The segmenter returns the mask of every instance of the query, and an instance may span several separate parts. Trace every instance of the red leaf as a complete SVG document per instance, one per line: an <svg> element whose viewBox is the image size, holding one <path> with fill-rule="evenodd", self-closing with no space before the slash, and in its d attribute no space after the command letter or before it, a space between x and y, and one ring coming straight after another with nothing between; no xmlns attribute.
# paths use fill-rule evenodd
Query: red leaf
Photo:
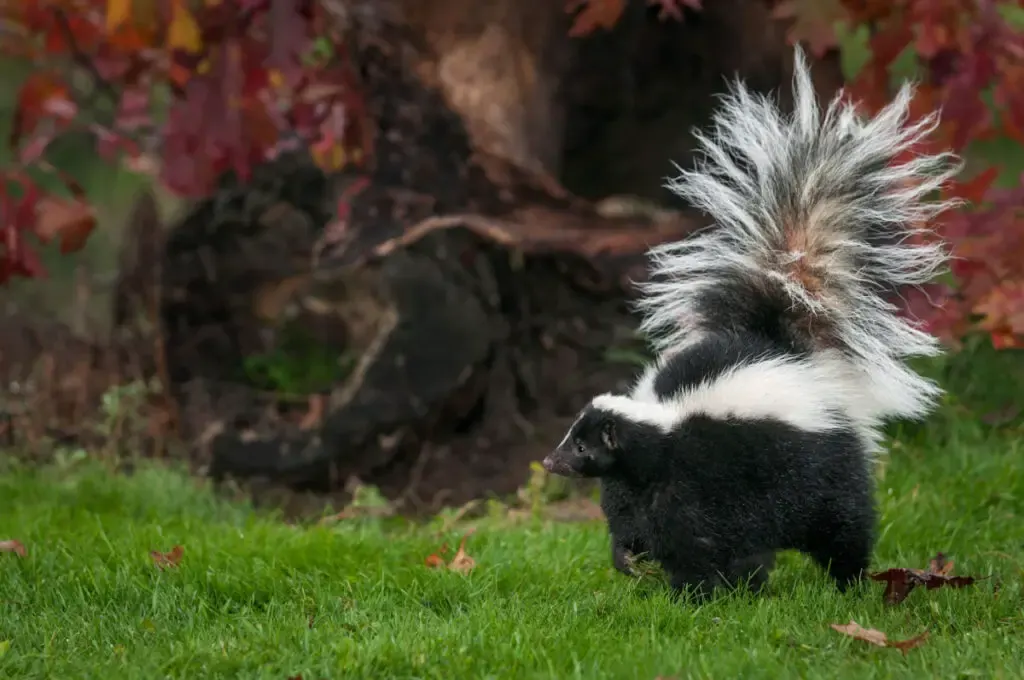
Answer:
<svg viewBox="0 0 1024 680"><path fill-rule="evenodd" d="M279 70L285 77L286 82L290 82L299 75L300 57L308 42L307 23L298 10L297 3L292 0L270 0L269 20L271 24L269 54L265 63L267 67Z"/></svg>
<svg viewBox="0 0 1024 680"><path fill-rule="evenodd" d="M443 544L439 550L425 558L425 565L430 568L443 568L447 566L447 562L443 556L448 552L448 548L447 544Z"/></svg>
<svg viewBox="0 0 1024 680"><path fill-rule="evenodd" d="M829 50L837 46L838 42L835 30L836 24L848 18L848 13L840 0L783 0L774 7L772 14L774 19L790 20L788 39L790 43L806 43L814 56L821 57Z"/></svg>
<svg viewBox="0 0 1024 680"><path fill-rule="evenodd" d="M7 282L11 277L41 278L46 276L46 272L37 254L25 242L24 233L33 229L35 222L35 210L39 197L39 190L33 183L24 187L24 194L17 202L7 193L0 193L0 284Z"/></svg>
<svg viewBox="0 0 1024 680"><path fill-rule="evenodd" d="M994 182L998 178L1000 170L998 167L989 167L968 181L951 183L944 192L949 198L959 198L974 204L980 204L983 200Z"/></svg>
<svg viewBox="0 0 1024 680"><path fill-rule="evenodd" d="M868 61L854 79L847 89L847 95L870 115L882 109L890 100L888 89L889 83L889 72L887 67L883 64L875 62L873 59Z"/></svg>
<svg viewBox="0 0 1024 680"><path fill-rule="evenodd" d="M942 111L944 125L953 129L952 145L955 150L963 149L971 139L991 129L993 120L990 109L986 106L981 94L994 75L994 66L989 58L973 58L966 61L957 73L949 81L945 87L945 94Z"/></svg>
<svg viewBox="0 0 1024 680"><path fill-rule="evenodd" d="M929 590L947 586L957 588L973 585L979 579L968 576L951 576L952 563L946 563L944 555L940 553L930 561L929 569L923 570L904 568L895 568L869 575L873 580L886 582L886 587L882 597L887 604L897 604L905 600L911 591L918 586L923 586Z"/></svg>
<svg viewBox="0 0 1024 680"><path fill-rule="evenodd" d="M35 232L43 243L48 243L55 238L59 241L61 254L66 254L78 251L83 247L96 225L96 217L92 206L82 200L67 200L55 197L45 197L36 202L36 217Z"/></svg>
<svg viewBox="0 0 1024 680"><path fill-rule="evenodd" d="M71 99L66 85L54 74L45 71L32 74L24 82L18 92L8 142L13 149L22 139L32 134L42 119L54 119L64 126L73 119L77 112L77 107Z"/></svg>
<svg viewBox="0 0 1024 680"><path fill-rule="evenodd" d="M870 40L870 44L872 59L875 64L882 67L888 68L896 58L900 56L914 38L912 27L906 23L900 22L886 26L873 35Z"/></svg>
<svg viewBox="0 0 1024 680"><path fill-rule="evenodd" d="M1024 87L1024 70L1018 68L1005 74L995 88L995 99L1000 108L1004 130L1018 144L1024 143L1024 92L1020 89Z"/></svg>

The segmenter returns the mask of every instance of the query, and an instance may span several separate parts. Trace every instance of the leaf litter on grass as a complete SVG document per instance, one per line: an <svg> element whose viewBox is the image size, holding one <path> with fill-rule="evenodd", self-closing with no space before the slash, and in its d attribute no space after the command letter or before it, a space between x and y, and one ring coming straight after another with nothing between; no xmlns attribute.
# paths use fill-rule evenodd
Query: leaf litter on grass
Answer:
<svg viewBox="0 0 1024 680"><path fill-rule="evenodd" d="M840 633L849 637L866 642L875 646L898 649L905 655L907 651L923 644L929 638L929 631L925 630L917 636L904 640L890 640L886 634L876 629L862 627L852 619L848 624L830 624L831 628Z"/></svg>
<svg viewBox="0 0 1024 680"><path fill-rule="evenodd" d="M170 551L165 553L155 550L150 552L150 556L156 566L162 570L179 566L183 555L183 546L179 545L174 545Z"/></svg>
<svg viewBox="0 0 1024 680"><path fill-rule="evenodd" d="M476 565L475 561L465 550L465 546L469 537L474 532L471 528L462 538L456 552L449 562L444 557L449 549L447 543L443 544L439 550L425 558L425 566L432 568L444 568L462 573L467 573L473 569Z"/></svg>
<svg viewBox="0 0 1024 680"><path fill-rule="evenodd" d="M8 552L13 553L21 557L26 557L27 552L24 546L20 541L12 539L0 541L0 552Z"/></svg>
<svg viewBox="0 0 1024 680"><path fill-rule="evenodd" d="M960 588L972 585L983 579L970 576L955 576L951 574L955 561L949 560L940 552L931 560L927 569L893 568L869 575L873 580L887 583L882 597L887 604L894 605L903 602L915 587L923 586L928 590L944 587Z"/></svg>

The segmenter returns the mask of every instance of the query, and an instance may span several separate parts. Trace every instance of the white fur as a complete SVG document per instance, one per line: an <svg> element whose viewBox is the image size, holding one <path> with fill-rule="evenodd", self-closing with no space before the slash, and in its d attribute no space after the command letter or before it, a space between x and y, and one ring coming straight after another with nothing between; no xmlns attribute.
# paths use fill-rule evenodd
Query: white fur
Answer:
<svg viewBox="0 0 1024 680"><path fill-rule="evenodd" d="M583 412L581 411L567 430L565 435L556 447L556 449L560 448L565 445L570 438L576 426L583 417Z"/></svg>
<svg viewBox="0 0 1024 680"><path fill-rule="evenodd" d="M945 266L946 252L938 245L907 244L906 239L889 246L869 246L859 235L865 224L883 224L908 237L923 230L923 225L956 202L924 200L960 168L952 154L921 155L896 166L890 161L925 138L938 124L937 113L906 125L913 86L906 83L892 102L872 119L863 120L838 95L824 111L820 110L802 51L795 50L794 114L784 116L774 103L736 82L707 133L695 133L707 160L692 170L682 170L668 187L711 215L717 226L691 238L652 249L653 278L641 286L640 307L645 316L641 329L649 334L659 350L666 351L685 343L706 327L695 304L700 294L730 276L742 275L781 282L791 302L811 316L824 317L855 358L842 383L856 382L863 423L887 417L923 417L942 390L903 364L907 357L939 354L938 341L898 314L877 292L877 284L918 285L928 281ZM717 412L727 410L729 401L742 413L790 412L789 418L814 424L821 420L810 396L835 389L836 383L808 384L812 369L781 367L749 368L697 402ZM807 257L827 271L823 290L813 294L791 276L786 266ZM794 219L809 239L809 248L787 252L779 247ZM758 404L761 386L803 385L813 390L803 395L776 393ZM653 376L644 376L632 392L636 398L652 397ZM829 191L845 182L861 189L853 197ZM779 187L798 188L795 208ZM795 152L817 143L809 161Z"/></svg>
<svg viewBox="0 0 1024 680"><path fill-rule="evenodd" d="M664 432L669 432L690 417L700 414L719 419L775 419L806 431L823 432L856 424L870 438L871 417L865 417L858 422L853 414L864 410L865 394L856 381L850 379L848 365L836 353L823 353L808 360L791 358L771 358L737 366L713 379L662 400L637 392L630 396L605 394L592 399L593 408L614 412L632 421L654 425Z"/></svg>

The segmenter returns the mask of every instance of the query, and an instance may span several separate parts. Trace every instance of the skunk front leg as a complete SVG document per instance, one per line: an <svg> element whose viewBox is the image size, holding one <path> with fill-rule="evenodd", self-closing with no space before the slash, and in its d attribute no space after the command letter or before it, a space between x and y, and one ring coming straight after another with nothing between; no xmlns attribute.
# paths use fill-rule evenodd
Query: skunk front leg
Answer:
<svg viewBox="0 0 1024 680"><path fill-rule="evenodd" d="M629 576L635 576L638 574L633 567L636 556L647 551L641 540L624 541L613 534L611 537L612 560L614 568L618 571Z"/></svg>
<svg viewBox="0 0 1024 680"><path fill-rule="evenodd" d="M734 559L729 566L728 580L732 586L747 585L751 592L757 593L761 591L767 583L769 575L775 566L776 554L770 551L746 557Z"/></svg>

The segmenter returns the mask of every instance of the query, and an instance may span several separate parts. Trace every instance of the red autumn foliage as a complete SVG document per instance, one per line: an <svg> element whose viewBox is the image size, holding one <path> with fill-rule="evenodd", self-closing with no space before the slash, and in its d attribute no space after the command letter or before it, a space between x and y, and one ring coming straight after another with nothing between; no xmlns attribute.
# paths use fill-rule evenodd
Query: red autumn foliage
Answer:
<svg viewBox="0 0 1024 680"><path fill-rule="evenodd" d="M79 186L46 159L50 142L68 131L91 131L102 156L155 172L172 191L191 197L209 192L219 174L230 169L245 177L252 166L302 139L312 144L318 161L326 168L365 163L370 147L358 85L335 19L314 0L228 0L217 2L166 0L140 4L125 0L41 0L0 6L0 57L28 60L37 67L21 88L10 137L13 161L0 169L0 285L13 276L33 277L46 275L30 240L58 240L64 253L81 247L95 223ZM836 25L868 28L870 57L848 88L870 111L890 100L893 62L909 48L922 83L916 104L921 113L941 104L945 117L933 144L963 152L975 141L1002 136L1017 144L1024 142L1024 34L1006 16L1020 4L1012 0L770 0L778 20L789 22L791 39L807 44L816 55L838 47ZM1024 343L1024 225L1018 213L1024 194L1021 187L996 188L996 167L969 175L946 191L969 200L972 206L949 214L934 229L953 245L952 281L908 296L905 306L938 334L953 343L971 331L985 331L999 348ZM627 0L555 0L574 16L573 37L611 28L620 18ZM682 20L685 11L701 11L702 0L643 0L667 20ZM40 187L42 173L60 178L68 190L55 200ZM990 91L1000 115L994 117L982 97Z"/></svg>
<svg viewBox="0 0 1024 680"><path fill-rule="evenodd" d="M94 223L80 186L47 161L47 150L57 137L73 130L93 133L99 154L112 161L119 157L139 169L152 168L164 185L184 197L208 194L220 174L230 169L245 177L253 165L302 140L312 144L316 158L327 168L364 160L362 105L342 40L318 2L284 0L238 0L210 3L164 0L140 4L125 0L43 0L31 3L5 3L0 10L0 57L33 63L33 71L20 87L8 142L14 160L0 170L0 285L13 276L33 277L46 275L28 236L43 242L57 238L64 253L80 248ZM48 197L41 187L44 174L56 175L67 189L67 197ZM85 74L90 85L84 88L75 74ZM166 115L158 117L161 99L166 100Z"/></svg>

